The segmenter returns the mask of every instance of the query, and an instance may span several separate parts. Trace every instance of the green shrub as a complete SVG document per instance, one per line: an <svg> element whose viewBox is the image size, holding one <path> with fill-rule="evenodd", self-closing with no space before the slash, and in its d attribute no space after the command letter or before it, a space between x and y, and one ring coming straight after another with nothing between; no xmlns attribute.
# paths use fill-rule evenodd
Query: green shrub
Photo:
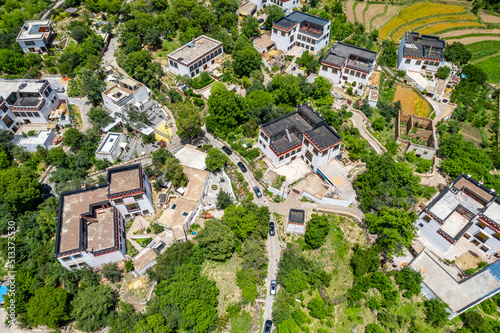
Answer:
<svg viewBox="0 0 500 333"><path fill-rule="evenodd" d="M490 298L485 300L479 305L482 310L487 314L491 315L497 313L496 303L491 299Z"/></svg>
<svg viewBox="0 0 500 333"><path fill-rule="evenodd" d="M310 221L307 224L305 236L305 241L311 249L316 249L323 245L326 239L329 229L329 220L327 216L321 216L317 214L313 214Z"/></svg>
<svg viewBox="0 0 500 333"><path fill-rule="evenodd" d="M307 306L310 311L310 315L315 318L319 319L323 319L325 318L327 313L326 306L326 305L322 298L316 297L309 302L308 306Z"/></svg>
<svg viewBox="0 0 500 333"><path fill-rule="evenodd" d="M293 293L291 294L296 294L303 291L307 289L308 286L307 277L305 274L298 269L294 269L286 277L284 285L288 292Z"/></svg>
<svg viewBox="0 0 500 333"><path fill-rule="evenodd" d="M400 288L400 290L407 290L403 294L406 298L410 298L414 295L418 295L420 293L421 285L423 279L420 273L406 266L396 274L396 281Z"/></svg>
<svg viewBox="0 0 500 333"><path fill-rule="evenodd" d="M237 271L236 278L236 283L242 291L242 297L247 300L253 303L258 295L257 286L258 278L253 274L251 270L245 269Z"/></svg>
<svg viewBox="0 0 500 333"><path fill-rule="evenodd" d="M128 272L133 271L131 270L135 270L134 269L133 261L131 260L126 260L125 263L125 270Z"/></svg>

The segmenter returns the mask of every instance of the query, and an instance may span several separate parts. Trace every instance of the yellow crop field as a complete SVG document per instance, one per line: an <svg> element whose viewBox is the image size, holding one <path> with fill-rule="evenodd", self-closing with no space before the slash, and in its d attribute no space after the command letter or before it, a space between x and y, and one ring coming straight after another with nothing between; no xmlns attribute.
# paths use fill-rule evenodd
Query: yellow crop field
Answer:
<svg viewBox="0 0 500 333"><path fill-rule="evenodd" d="M449 23L443 23L432 25L428 27L424 28L419 31L422 34L431 34L439 32L445 30L453 28L462 27L475 27L482 26L484 25L478 22L451 22Z"/></svg>
<svg viewBox="0 0 500 333"><path fill-rule="evenodd" d="M412 21L430 16L445 14L462 13L466 11L465 7L450 5L443 4L425 3L417 3L417 4L403 8L398 15L381 28L379 34L380 38L385 39L390 35L392 31L402 25Z"/></svg>
<svg viewBox="0 0 500 333"><path fill-rule="evenodd" d="M433 17L425 19L420 20L417 22L411 23L391 32L392 35L391 38L394 41L399 41L402 37L406 31L415 31L416 28L425 26L434 23L446 22L463 21L472 21L477 20L477 17L469 13L463 14L457 13L459 14L452 14L443 16Z"/></svg>
<svg viewBox="0 0 500 333"><path fill-rule="evenodd" d="M427 117L430 112L430 108L428 104L415 92L410 88L405 87L397 84L396 94L395 92L394 102L401 101L402 110L404 114L414 114L418 116Z"/></svg>

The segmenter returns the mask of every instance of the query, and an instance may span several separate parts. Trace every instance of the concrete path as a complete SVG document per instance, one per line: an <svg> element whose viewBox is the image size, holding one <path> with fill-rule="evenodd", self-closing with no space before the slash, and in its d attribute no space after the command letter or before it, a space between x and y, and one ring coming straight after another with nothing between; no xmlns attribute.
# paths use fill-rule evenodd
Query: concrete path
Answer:
<svg viewBox="0 0 500 333"><path fill-rule="evenodd" d="M366 127L367 121L360 112L352 108L348 110L353 112L353 116L351 118L353 125L359 130L362 137L367 140L371 147L375 150L377 154L381 154L387 150L371 133L369 133Z"/></svg>
<svg viewBox="0 0 500 333"><path fill-rule="evenodd" d="M92 125L88 117L88 111L89 113L91 107L91 103L88 101L87 97L81 98L71 98L66 96L63 98L66 98L70 103L75 105L80 109L80 113L82 121L82 127L81 131L84 132L91 128L93 126Z"/></svg>

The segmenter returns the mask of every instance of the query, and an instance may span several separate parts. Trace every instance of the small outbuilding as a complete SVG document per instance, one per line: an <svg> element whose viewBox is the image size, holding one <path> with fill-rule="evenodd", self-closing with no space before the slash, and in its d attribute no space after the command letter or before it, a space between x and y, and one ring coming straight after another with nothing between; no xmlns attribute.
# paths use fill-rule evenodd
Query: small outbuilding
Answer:
<svg viewBox="0 0 500 333"><path fill-rule="evenodd" d="M294 209L290 209L288 217L286 220L286 224L285 228L287 233L297 234L301 234L301 235L305 234L305 217L306 215L304 210Z"/></svg>

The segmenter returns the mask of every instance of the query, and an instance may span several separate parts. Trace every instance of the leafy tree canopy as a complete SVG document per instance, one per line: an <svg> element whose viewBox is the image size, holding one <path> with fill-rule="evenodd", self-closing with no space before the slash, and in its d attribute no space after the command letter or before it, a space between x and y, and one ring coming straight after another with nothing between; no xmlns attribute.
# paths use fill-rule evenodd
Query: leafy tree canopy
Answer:
<svg viewBox="0 0 500 333"><path fill-rule="evenodd" d="M204 228L199 231L197 236L197 240L204 253L205 258L216 260L224 260L230 258L234 250L234 234L231 229L231 228L216 220L207 220Z"/></svg>

